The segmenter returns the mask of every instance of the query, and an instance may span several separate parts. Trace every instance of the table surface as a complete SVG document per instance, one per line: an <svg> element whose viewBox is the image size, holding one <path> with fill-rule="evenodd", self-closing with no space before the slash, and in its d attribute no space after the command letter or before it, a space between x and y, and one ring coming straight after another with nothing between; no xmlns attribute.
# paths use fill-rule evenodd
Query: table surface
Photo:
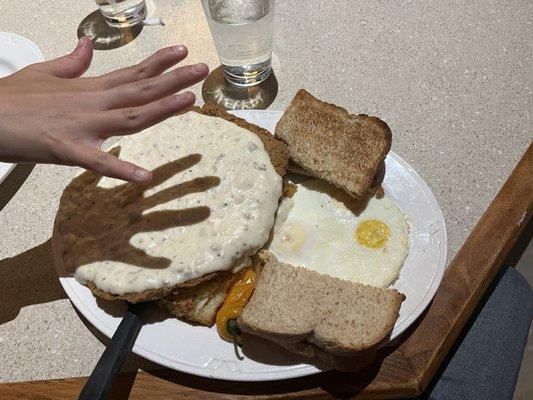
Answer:
<svg viewBox="0 0 533 400"><path fill-rule="evenodd" d="M303 8L295 2L278 0L276 8L276 34L273 63L279 85L278 97L270 108L282 111L299 88L304 88L320 98L340 105L351 111L377 115L386 121L393 131L393 150L412 165L432 189L444 212L449 234L449 259L454 256L533 138L530 119L533 75L530 69L533 37L531 31L532 5L526 0L510 2L475 0L459 4L449 0L427 3L405 0L394 2L372 1L329 2L309 0ZM58 284L51 257L49 240L60 195L74 173L72 168L52 166L19 166L0 186L0 360L0 382L83 376L90 372L103 350L102 336L80 319ZM161 47L180 43L189 46L189 63L204 61L213 69L219 64L199 0L148 0L152 15L162 17L167 27L146 27L135 41L119 49L95 52L92 66L86 75L96 75L139 61ZM62 55L75 47L77 26L84 17L96 8L93 1L41 0L0 1L0 29L25 36L37 44L47 60ZM147 361L132 357L127 360L126 369L154 367ZM199 98L200 85L194 89Z"/></svg>

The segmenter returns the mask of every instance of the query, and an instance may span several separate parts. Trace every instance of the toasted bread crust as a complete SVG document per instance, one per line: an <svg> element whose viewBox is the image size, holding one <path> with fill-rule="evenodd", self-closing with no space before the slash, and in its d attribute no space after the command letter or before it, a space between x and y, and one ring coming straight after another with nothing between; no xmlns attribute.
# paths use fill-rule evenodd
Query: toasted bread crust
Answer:
<svg viewBox="0 0 533 400"><path fill-rule="evenodd" d="M296 165L298 170L324 180L346 191L354 197L362 197L368 191L375 191L379 186L383 178L383 162L391 147L392 135L388 125L378 118L362 114L356 115L350 114L343 108L317 99L304 90L299 90L276 126L275 136L288 144L290 154L291 164Z"/></svg>
<svg viewBox="0 0 533 400"><path fill-rule="evenodd" d="M382 162L372 180L371 187L366 191L370 193L375 193L379 196L383 196L383 190L381 184L384 178L386 169L384 160ZM288 171L313 178L317 178L312 172L299 165L290 159L287 168ZM336 186L339 187L339 185Z"/></svg>

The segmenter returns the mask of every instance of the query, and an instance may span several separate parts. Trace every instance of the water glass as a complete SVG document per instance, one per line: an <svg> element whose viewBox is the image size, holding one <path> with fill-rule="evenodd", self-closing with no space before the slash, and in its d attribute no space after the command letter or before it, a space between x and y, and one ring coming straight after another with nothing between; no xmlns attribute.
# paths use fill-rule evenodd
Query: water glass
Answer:
<svg viewBox="0 0 533 400"><path fill-rule="evenodd" d="M147 10L145 0L96 0L99 9L108 25L119 28L131 27L140 23L146 18Z"/></svg>
<svg viewBox="0 0 533 400"><path fill-rule="evenodd" d="M223 68L225 78L231 83L242 86L252 86L264 81L269 75L271 71L271 62L273 38L274 0L202 0L203 7L215 46Z"/></svg>

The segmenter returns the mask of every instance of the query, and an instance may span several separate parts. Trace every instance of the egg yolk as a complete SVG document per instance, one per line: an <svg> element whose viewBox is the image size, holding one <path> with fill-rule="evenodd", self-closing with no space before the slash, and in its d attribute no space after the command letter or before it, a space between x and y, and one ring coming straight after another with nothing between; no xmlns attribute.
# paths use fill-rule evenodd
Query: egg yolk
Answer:
<svg viewBox="0 0 533 400"><path fill-rule="evenodd" d="M357 227L355 233L355 237L358 243L366 247L373 249L379 249L385 246L390 236L390 229L386 224L378 220L372 219L360 222Z"/></svg>
<svg viewBox="0 0 533 400"><path fill-rule="evenodd" d="M229 290L224 303L217 313L216 320L216 324L219 335L224 339L231 342L235 342L237 338L235 332L228 331L228 322L231 320L236 320L241 313L244 307L255 289L256 279L255 271L251 267L247 267L239 272L236 277L233 284Z"/></svg>

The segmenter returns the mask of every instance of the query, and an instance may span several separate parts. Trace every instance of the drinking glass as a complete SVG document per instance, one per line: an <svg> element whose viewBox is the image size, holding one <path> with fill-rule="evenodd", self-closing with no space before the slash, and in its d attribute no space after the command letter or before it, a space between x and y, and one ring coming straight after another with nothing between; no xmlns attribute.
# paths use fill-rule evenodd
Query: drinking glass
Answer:
<svg viewBox="0 0 533 400"><path fill-rule="evenodd" d="M113 27L120 28L130 27L140 23L146 18L147 10L145 0L96 0L97 5L107 24Z"/></svg>
<svg viewBox="0 0 533 400"><path fill-rule="evenodd" d="M202 0L204 10L217 52L221 62L225 78L231 83L241 86L251 86L263 82L269 75L271 71L271 62L273 38L274 0Z"/></svg>

